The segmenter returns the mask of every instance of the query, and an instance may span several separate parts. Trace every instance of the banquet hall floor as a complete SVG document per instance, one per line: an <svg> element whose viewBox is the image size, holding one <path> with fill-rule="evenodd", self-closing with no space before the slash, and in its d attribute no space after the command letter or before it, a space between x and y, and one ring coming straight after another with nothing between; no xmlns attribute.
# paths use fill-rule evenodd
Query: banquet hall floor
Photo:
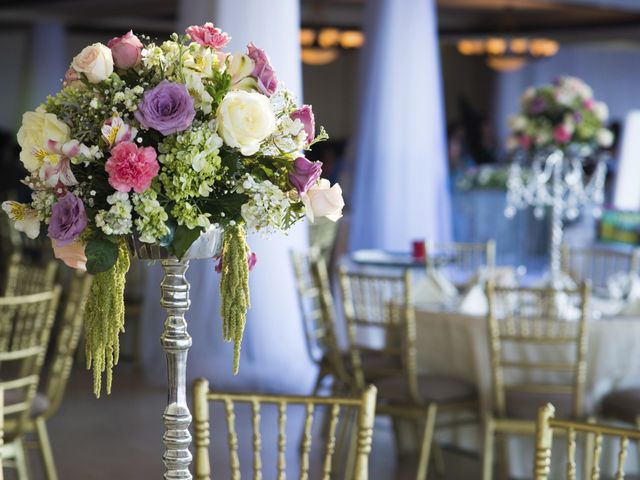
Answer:
<svg viewBox="0 0 640 480"><path fill-rule="evenodd" d="M59 413L50 420L50 434L57 463L60 480L107 480L162 479L163 468L161 460L163 427L160 417L165 401L164 389L145 385L129 364L117 366L112 395L96 400L91 393L91 379L89 373L75 366L67 393ZM378 420L370 462L370 480L398 480L411 479L413 475L412 465L405 462L396 470L390 424L384 420ZM479 464L475 457L445 450L446 474L442 480L471 480L479 478ZM33 480L45 479L33 460ZM294 416L290 418L294 430L300 432L301 419ZM275 478L274 472L265 461L265 479ZM297 453L292 440L289 449L293 458ZM7 480L14 478L9 470L5 469ZM219 452L227 462L227 450ZM221 474L214 478L224 479L229 474ZM213 438L223 437L223 432ZM243 431L239 426L239 436Z"/></svg>

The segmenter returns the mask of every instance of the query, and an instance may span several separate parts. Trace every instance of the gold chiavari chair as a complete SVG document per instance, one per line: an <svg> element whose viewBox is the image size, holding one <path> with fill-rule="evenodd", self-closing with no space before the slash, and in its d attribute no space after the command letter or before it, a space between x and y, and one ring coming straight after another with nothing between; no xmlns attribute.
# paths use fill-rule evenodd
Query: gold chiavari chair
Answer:
<svg viewBox="0 0 640 480"><path fill-rule="evenodd" d="M35 431L37 438L37 446L40 451L45 468L45 472L48 480L58 480L57 472L47 428L46 421L57 413L64 396L82 331L85 307L89 294L93 277L78 270L74 270L68 294L65 300L58 325L56 339L52 346L53 350L49 367L44 379L44 387L42 391L37 393L30 414L29 422L25 426L26 431Z"/></svg>
<svg viewBox="0 0 640 480"><path fill-rule="evenodd" d="M253 450L253 478L262 478L262 447L261 418L265 413L265 407L269 405L277 408L278 429L277 438L277 466L278 478L286 478L286 434L287 410L289 406L298 405L306 407L302 442L299 479L309 479L311 468L312 437L314 416L319 408L324 407L330 415L328 435L322 440L324 453L322 461L318 465L318 471L325 480L333 478L347 478L355 480L366 480L368 476L368 460L371 449L375 414L376 394L375 386L367 388L360 398L314 397L275 395L220 393L210 391L208 381L200 378L193 386L194 412L195 476L196 480L211 480L211 465L209 455L210 435L210 402L220 402L225 407L231 476L233 480L240 479L240 460L238 450L239 439L236 430L236 407L240 404L251 405L251 415ZM347 421L349 409L353 413L357 412L357 429L352 444L356 448L350 448L350 458L343 476L337 473L334 455L340 454L339 441L336 437L341 412L344 411L343 421Z"/></svg>
<svg viewBox="0 0 640 480"><path fill-rule="evenodd" d="M335 329L335 313L332 295L329 284L327 268L320 251L314 247L304 252L290 252L295 275L297 295L304 328L306 344L309 356L318 367L318 374L313 394L317 394L325 378L330 375L336 380L348 383L348 376L343 358L344 354L340 349Z"/></svg>
<svg viewBox="0 0 640 480"><path fill-rule="evenodd" d="M589 280L595 291L607 291L609 281L616 273L637 274L640 266L640 250L636 249L630 252L626 252L604 248L573 248L564 243L561 252L561 262L562 270L578 283Z"/></svg>
<svg viewBox="0 0 640 480"><path fill-rule="evenodd" d="M15 253L10 256L6 277L4 283L4 296L26 295L51 290L54 285L59 265L57 261L51 260L44 263L36 263L29 261L20 254Z"/></svg>
<svg viewBox="0 0 640 480"><path fill-rule="evenodd" d="M4 442L4 389L0 387L0 480L4 480L3 469L3 456L2 454Z"/></svg>
<svg viewBox="0 0 640 480"><path fill-rule="evenodd" d="M563 418L580 419L583 415L583 394L586 372L587 328L589 288L584 282L579 289L554 290L550 288L496 288L490 281L487 286L487 294L489 301L488 332L491 361L494 402L492 411L486 414L483 462L483 480L493 479L493 466L495 437L501 434L504 447L502 458L506 466L506 436L510 434L533 435L538 407L552 401ZM571 305L579 305L578 320L567 320L565 316ZM561 349L562 361L553 359Z"/></svg>
<svg viewBox="0 0 640 480"><path fill-rule="evenodd" d="M2 455L5 460L4 465L8 466L8 458L17 469L19 480L28 480L28 469L24 446L24 435L27 431L43 364L60 294L60 287L56 286L53 290L29 295L0 298L0 363L1 367L0 384L5 393L4 417L5 421L5 444L2 448Z"/></svg>
<svg viewBox="0 0 640 480"><path fill-rule="evenodd" d="M486 267L491 270L495 268L496 262L496 245L494 240L490 240L485 243L434 243L428 240L425 243L426 268L428 272L436 270L444 274L450 282L459 287L466 286L469 282L478 272L481 267Z"/></svg>
<svg viewBox="0 0 640 480"><path fill-rule="evenodd" d="M592 423L555 419L555 407L551 404L547 404L539 409L536 431L536 442L534 476L535 480L546 480L550 478L551 470L551 454L553 443L554 432L560 433L566 437L566 450L567 454L566 469L566 479L575 480L577 476L576 459L576 438L578 434L590 435L595 437L594 441L584 443L593 445L590 455L593 460L590 471L585 471L581 477L593 480L598 480L601 474L599 465L602 453L603 437L618 439L617 467L615 476L615 480L621 480L625 478L624 468L630 442L640 443L640 429L630 429Z"/></svg>
<svg viewBox="0 0 640 480"><path fill-rule="evenodd" d="M408 269L401 275L373 275L349 272L343 266L339 272L354 380L354 389L362 390L370 378L378 388L378 399L377 414L390 416L394 419L411 419L419 434L419 458L416 479L421 480L426 479L437 412L474 412L473 422L477 422L477 392L475 386L464 380L441 375L419 374L417 370L416 331L414 310L411 304L411 277ZM363 358L373 352L387 360L384 364L363 362ZM467 419L457 424L470 423ZM421 430L420 422L425 422Z"/></svg>

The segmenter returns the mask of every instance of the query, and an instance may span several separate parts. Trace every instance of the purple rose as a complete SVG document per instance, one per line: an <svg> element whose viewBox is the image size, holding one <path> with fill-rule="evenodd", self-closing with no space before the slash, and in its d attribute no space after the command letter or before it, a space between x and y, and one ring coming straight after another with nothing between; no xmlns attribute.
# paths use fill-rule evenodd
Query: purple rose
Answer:
<svg viewBox="0 0 640 480"><path fill-rule="evenodd" d="M304 129L307 135L307 143L311 143L315 136L315 120L311 105L303 105L302 107L290 114L290 118L294 120L299 119L303 125Z"/></svg>
<svg viewBox="0 0 640 480"><path fill-rule="evenodd" d="M153 89L145 92L143 100L138 106L135 117L144 128L151 128L157 130L165 136L178 132L186 130L191 124L195 115L194 100L189 94L185 85L164 80Z"/></svg>
<svg viewBox="0 0 640 480"><path fill-rule="evenodd" d="M289 179L300 194L306 192L309 188L315 184L320 177L322 170L322 162L317 161L313 163L304 157L298 157L293 163L294 168L289 174Z"/></svg>
<svg viewBox="0 0 640 480"><path fill-rule="evenodd" d="M544 111L546 107L546 102L544 98L542 97L538 97L534 98L530 105L530 111L532 114L536 114L540 113Z"/></svg>
<svg viewBox="0 0 640 480"><path fill-rule="evenodd" d="M69 191L52 206L52 213L48 229L48 236L56 240L58 246L63 246L75 241L87 225L87 217L83 202Z"/></svg>
<svg viewBox="0 0 640 480"><path fill-rule="evenodd" d="M271 96L276 91L278 82L274 71L265 52L263 50L256 47L251 42L248 46L248 56L254 61L254 68L251 75L256 79L259 90L267 96Z"/></svg>

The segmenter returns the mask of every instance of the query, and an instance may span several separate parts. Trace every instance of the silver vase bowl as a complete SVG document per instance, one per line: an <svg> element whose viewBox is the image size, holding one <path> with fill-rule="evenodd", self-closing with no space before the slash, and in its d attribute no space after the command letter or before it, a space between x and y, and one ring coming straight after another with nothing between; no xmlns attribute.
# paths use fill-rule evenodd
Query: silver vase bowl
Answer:
<svg viewBox="0 0 640 480"><path fill-rule="evenodd" d="M223 229L219 227L211 226L199 236L189 248L181 260L185 261L189 260L213 258L220 255L222 250L224 233ZM167 248L156 244L152 244L141 242L138 237L131 235L127 239L128 248L133 257L142 260L163 260L176 258L170 254Z"/></svg>

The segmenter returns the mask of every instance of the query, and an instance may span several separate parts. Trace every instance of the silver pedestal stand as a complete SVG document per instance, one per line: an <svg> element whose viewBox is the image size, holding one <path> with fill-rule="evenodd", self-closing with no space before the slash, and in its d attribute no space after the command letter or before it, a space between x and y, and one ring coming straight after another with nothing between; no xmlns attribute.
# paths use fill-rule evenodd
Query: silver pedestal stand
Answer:
<svg viewBox="0 0 640 480"><path fill-rule="evenodd" d="M168 380L168 402L162 418L166 429L162 439L165 446L163 457L165 468L164 480L191 480L192 476L189 469L192 459L192 455L189 449L191 438L189 427L192 419L186 399L186 372L188 351L192 343L192 339L187 330L185 315L190 306L189 291L190 287L185 275L190 260L212 258L220 254L223 240L223 231L218 228L211 228L199 237L180 260L170 255L166 248L155 245L146 244L133 237L129 238L129 248L134 257L143 260L159 260L164 270L164 275L161 285L161 304L168 314L160 341L166 355Z"/></svg>
<svg viewBox="0 0 640 480"><path fill-rule="evenodd" d="M550 286L555 289L561 289L567 286L561 270L561 250L564 233L564 219L572 220L578 217L581 207L589 204L593 206L594 214L598 215L600 208L604 201L604 186L606 175L606 159L603 155L598 158L595 170L589 179L585 179L582 159L589 151L575 150L566 155L558 149L550 153L536 156L532 161L530 175L525 175L517 161L512 165L507 183L507 206L504 213L508 217L514 217L516 210L530 206L534 207L534 213L537 218L543 218L545 207L550 207L551 213L550 258Z"/></svg>

